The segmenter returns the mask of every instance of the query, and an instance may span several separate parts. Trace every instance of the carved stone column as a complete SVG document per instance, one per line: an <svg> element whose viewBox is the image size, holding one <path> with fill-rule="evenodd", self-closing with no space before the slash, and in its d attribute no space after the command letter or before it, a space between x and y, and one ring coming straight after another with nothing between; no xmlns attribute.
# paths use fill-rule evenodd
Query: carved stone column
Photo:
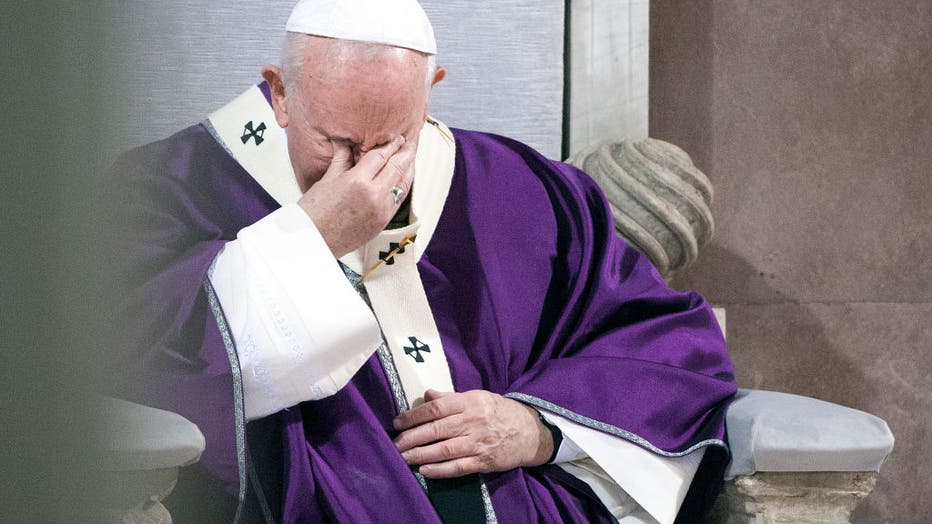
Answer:
<svg viewBox="0 0 932 524"><path fill-rule="evenodd" d="M568 162L591 175L602 188L611 205L618 234L648 257L666 278L695 261L700 250L712 237L714 226L713 218L709 208L713 195L712 187L706 176L694 166L688 154L673 144L652 138L641 140L625 140L603 143L584 150L571 157Z"/></svg>

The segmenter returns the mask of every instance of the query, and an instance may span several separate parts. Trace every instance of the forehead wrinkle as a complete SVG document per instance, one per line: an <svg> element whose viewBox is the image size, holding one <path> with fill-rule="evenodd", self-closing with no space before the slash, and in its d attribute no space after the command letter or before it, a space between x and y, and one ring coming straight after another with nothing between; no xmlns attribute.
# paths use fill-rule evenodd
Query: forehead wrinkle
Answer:
<svg viewBox="0 0 932 524"><path fill-rule="evenodd" d="M304 113L304 123L328 137L371 147L375 144L389 142L391 135L409 135L415 123L417 111L408 111L407 104L396 106L375 100L364 91L352 96L344 92L334 97L329 93L314 98Z"/></svg>
<svg viewBox="0 0 932 524"><path fill-rule="evenodd" d="M422 77L427 63L426 55L408 50L375 44L342 41L324 38L310 38L301 57L301 70L296 87L300 93L294 100L304 108L295 112L303 116L304 131L312 132L319 139L335 140L371 149L388 142L393 135L402 135L409 139L421 127L413 125L420 113Z"/></svg>
<svg viewBox="0 0 932 524"><path fill-rule="evenodd" d="M381 80L380 75L372 75L373 69L381 69L394 75L401 71L404 75L406 69L410 70L412 75L420 77L427 65L427 57L423 53L396 47L364 42L349 41L319 37L312 37L306 44L302 58L308 72L307 77L325 83L335 83L348 77L354 77L357 82L368 80L375 81Z"/></svg>

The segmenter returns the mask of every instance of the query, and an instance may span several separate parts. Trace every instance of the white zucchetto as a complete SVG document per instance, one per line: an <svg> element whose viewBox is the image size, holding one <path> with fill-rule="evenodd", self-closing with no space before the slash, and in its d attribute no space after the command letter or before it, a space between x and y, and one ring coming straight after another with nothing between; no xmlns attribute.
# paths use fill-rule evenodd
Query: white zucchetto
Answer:
<svg viewBox="0 0 932 524"><path fill-rule="evenodd" d="M437 52L433 29L425 12L416 0L301 0L294 8L286 25L286 31L346 40L360 41L406 48L433 55Z"/></svg>

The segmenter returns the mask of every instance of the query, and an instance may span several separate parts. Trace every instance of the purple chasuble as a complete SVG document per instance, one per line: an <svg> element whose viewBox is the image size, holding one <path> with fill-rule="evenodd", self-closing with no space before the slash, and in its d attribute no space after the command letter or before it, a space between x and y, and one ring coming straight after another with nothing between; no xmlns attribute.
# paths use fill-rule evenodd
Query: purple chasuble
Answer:
<svg viewBox="0 0 932 524"><path fill-rule="evenodd" d="M499 393L627 440L661 455L678 456L703 446L709 446L679 515L681 521L697 520L717 493L726 461L725 410L736 389L731 363L710 307L697 293L671 291L647 259L615 236L612 217L600 189L587 175L565 164L548 160L523 144L494 135L454 129L457 151L452 187L433 237L418 266L458 392L477 388ZM115 241L124 259L116 276L121 289L116 364L122 370L121 397L180 413L198 425L208 441L201 462L185 469L169 504L176 522L232 521L238 515L243 522L438 522L437 516L421 486L392 443L396 407L388 377L377 355L373 355L347 386L331 397L305 403L245 425L238 365L222 312L206 279L211 262L225 243L279 206L201 125L125 154L113 168ZM499 522L612 522L612 517L587 486L555 465L481 475Z"/></svg>

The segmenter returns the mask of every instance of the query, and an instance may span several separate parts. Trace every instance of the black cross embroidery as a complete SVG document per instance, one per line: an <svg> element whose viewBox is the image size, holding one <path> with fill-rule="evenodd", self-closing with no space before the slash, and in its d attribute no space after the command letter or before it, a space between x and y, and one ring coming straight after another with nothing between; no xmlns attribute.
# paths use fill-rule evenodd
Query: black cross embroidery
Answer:
<svg viewBox="0 0 932 524"><path fill-rule="evenodd" d="M257 146L261 144L264 140L263 136L266 129L266 124L262 121L254 130L253 125L253 121L250 121L245 124L243 133L241 137L242 143L244 144L248 143L249 139L253 138Z"/></svg>
<svg viewBox="0 0 932 524"><path fill-rule="evenodd" d="M394 260L394 255L402 254L406 251L404 247L399 247L399 243L391 242L388 251L380 251L379 256L380 259L385 262L386 265L393 265L395 261ZM396 250L397 249L396 253L391 253Z"/></svg>
<svg viewBox="0 0 932 524"><path fill-rule="evenodd" d="M413 347L406 346L403 348L406 355L411 355L416 362L420 363L424 362L424 359L420 352L430 352L429 346L420 341L415 336L408 337Z"/></svg>

